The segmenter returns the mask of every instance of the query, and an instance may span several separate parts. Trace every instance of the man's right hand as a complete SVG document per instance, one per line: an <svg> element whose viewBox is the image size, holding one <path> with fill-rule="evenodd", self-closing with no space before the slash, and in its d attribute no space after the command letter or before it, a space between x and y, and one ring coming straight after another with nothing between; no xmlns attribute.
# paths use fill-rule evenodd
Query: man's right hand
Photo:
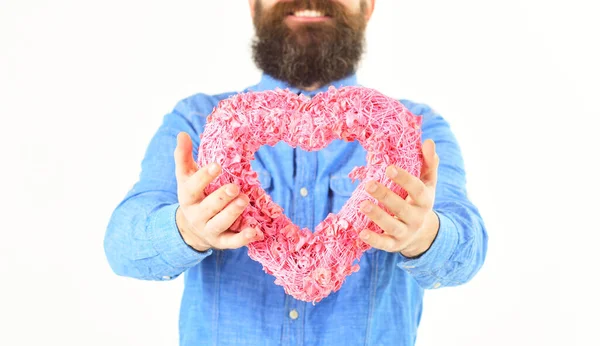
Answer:
<svg viewBox="0 0 600 346"><path fill-rule="evenodd" d="M258 240L262 240L264 236L261 231L253 228L247 228L238 233L228 230L244 210L249 200L245 194L240 194L240 187L234 184L227 184L208 195L203 194L205 189L220 173L221 167L215 163L199 168L193 158L192 141L188 134L181 132L177 138L177 146L174 153L178 191L179 208L176 213L176 223L184 241L198 251L202 252L212 248L219 249L236 249Z"/></svg>

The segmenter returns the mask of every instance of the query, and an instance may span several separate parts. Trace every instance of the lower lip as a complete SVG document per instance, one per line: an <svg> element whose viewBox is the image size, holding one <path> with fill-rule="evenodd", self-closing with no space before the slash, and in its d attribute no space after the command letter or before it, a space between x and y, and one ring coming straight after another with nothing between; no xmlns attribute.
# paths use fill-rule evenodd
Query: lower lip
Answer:
<svg viewBox="0 0 600 346"><path fill-rule="evenodd" d="M330 20L330 17L323 16L319 17L303 17L291 15L288 15L287 17L288 19L300 22L318 22Z"/></svg>

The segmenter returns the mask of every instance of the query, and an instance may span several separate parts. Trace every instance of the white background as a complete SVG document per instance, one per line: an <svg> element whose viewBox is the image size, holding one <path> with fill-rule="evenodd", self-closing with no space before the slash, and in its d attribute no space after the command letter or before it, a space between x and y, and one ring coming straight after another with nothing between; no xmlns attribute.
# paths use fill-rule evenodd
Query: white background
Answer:
<svg viewBox="0 0 600 346"><path fill-rule="evenodd" d="M260 74L251 62L249 44L253 32L246 1L34 1L0 0L0 279L0 345L175 345L182 278L171 282L145 282L114 276L103 255L103 236L111 212L137 178L145 147L164 116L181 99L196 92L215 93L238 90L257 82ZM379 0L368 30L368 50L359 72L360 81L389 95L427 103L449 120L460 142L466 161L470 195L486 220L490 238L487 262L479 274L467 285L428 292L417 345L600 345L598 275L599 224L598 217L598 98L600 94L598 2L594 1L513 0L497 1L403 1Z"/></svg>

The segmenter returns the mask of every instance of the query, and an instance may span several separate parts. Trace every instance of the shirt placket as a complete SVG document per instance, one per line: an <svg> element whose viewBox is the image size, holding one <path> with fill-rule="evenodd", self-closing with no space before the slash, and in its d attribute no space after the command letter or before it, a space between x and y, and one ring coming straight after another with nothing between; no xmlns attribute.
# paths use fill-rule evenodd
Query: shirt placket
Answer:
<svg viewBox="0 0 600 346"><path fill-rule="evenodd" d="M313 193L316 181L317 165L317 156L316 152L309 152L299 149L295 149L294 152L295 167L294 186L292 193L292 221L301 228L308 228L314 231L314 215L313 211L315 202ZM287 332L283 339L289 340L289 345L302 345L303 341L305 314L305 303L290 296L286 295L286 308L287 318L285 331Z"/></svg>

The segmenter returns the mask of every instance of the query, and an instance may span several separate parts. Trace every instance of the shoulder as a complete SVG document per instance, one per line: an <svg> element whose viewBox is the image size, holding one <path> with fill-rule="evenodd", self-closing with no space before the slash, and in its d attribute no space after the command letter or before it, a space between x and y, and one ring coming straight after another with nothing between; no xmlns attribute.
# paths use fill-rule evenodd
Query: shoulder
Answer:
<svg viewBox="0 0 600 346"><path fill-rule="evenodd" d="M449 122L441 115L428 105L423 103L418 103L410 100L400 99L399 101L413 114L422 118L422 127L424 138L430 138L435 139L447 137L454 137Z"/></svg>
<svg viewBox="0 0 600 346"><path fill-rule="evenodd" d="M207 118L213 111L220 101L238 93L236 92L227 92L225 93L212 95L205 93L197 93L184 98L177 102L172 110L165 115L162 122L161 130L176 134L180 132L186 132L191 135L195 146L198 146L196 142L199 136L204 130Z"/></svg>
<svg viewBox="0 0 600 346"><path fill-rule="evenodd" d="M430 118L437 116L441 116L437 112L432 109L428 104L415 102L411 100L403 99L398 100L413 114L418 116L422 116L424 122Z"/></svg>
<svg viewBox="0 0 600 346"><path fill-rule="evenodd" d="M422 117L423 128L436 123L448 123L440 114L427 104L415 102L410 100L401 99L399 101L413 114Z"/></svg>
<svg viewBox="0 0 600 346"><path fill-rule="evenodd" d="M204 93L197 93L187 97L179 101L174 108L174 112L178 113L191 121L195 117L207 117L211 113L221 100L225 99L238 93L239 92L226 92L224 93L212 95Z"/></svg>

